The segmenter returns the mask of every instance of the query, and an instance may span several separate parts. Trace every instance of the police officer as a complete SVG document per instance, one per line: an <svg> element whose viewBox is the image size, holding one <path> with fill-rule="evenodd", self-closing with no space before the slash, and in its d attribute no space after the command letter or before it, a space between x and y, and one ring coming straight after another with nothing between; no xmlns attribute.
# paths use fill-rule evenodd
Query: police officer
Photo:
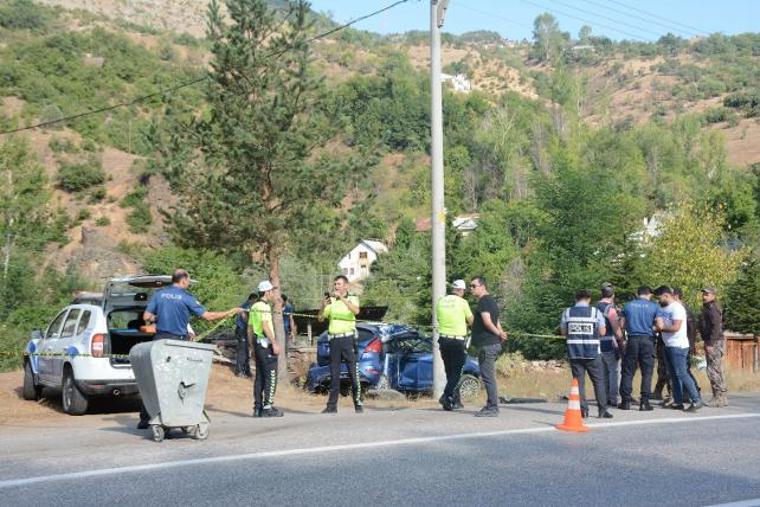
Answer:
<svg viewBox="0 0 760 507"><path fill-rule="evenodd" d="M585 395L585 374L588 373L592 381L598 405L598 414L600 418L613 418L612 414L607 409L607 402L600 345L600 337L606 335L605 321L604 317L598 309L590 306L591 298L590 291L583 289L576 292L575 305L566 309L562 315L560 326L562 335L566 337L566 344L573 378L578 379L581 402L581 410L583 417L588 417L588 406Z"/></svg>
<svg viewBox="0 0 760 507"><path fill-rule="evenodd" d="M602 355L603 369L608 405L617 406L618 390L620 379L620 343L622 339L622 333L619 324L618 314L615 305L615 294L613 286L606 282L601 288L601 298L595 307L604 315L606 333L600 337L600 347Z"/></svg>
<svg viewBox="0 0 760 507"><path fill-rule="evenodd" d="M236 363L235 370L236 376L250 378L251 376L249 339L247 330L248 326L248 319L247 312L257 300L257 293L252 292L245 301L241 304L241 308L247 311L239 313L236 319L236 323L235 334L237 342L236 357Z"/></svg>
<svg viewBox="0 0 760 507"><path fill-rule="evenodd" d="M451 286L451 294L441 298L436 305L436 313L439 331L439 346L446 373L447 381L443 394L439 401L446 412L462 406L456 391L466 358L467 324L472 325L474 317L468 303L463 297L466 287L465 281L460 279L454 281Z"/></svg>
<svg viewBox="0 0 760 507"><path fill-rule="evenodd" d="M284 414L274 406L274 398L277 386L277 372L278 356L281 352L281 348L275 337L273 324L272 311L270 304L274 302L274 287L269 280L265 280L258 284L258 297L256 302L251 306L248 321L248 336L252 343L254 353L255 369L255 375L253 396L254 400L253 417L282 417Z"/></svg>
<svg viewBox="0 0 760 507"><path fill-rule="evenodd" d="M622 398L618 408L622 410L630 410L630 405L632 398L632 384L636 369L640 368L642 373L640 393L640 411L652 411L649 400L654 363L655 351L655 335L653 330L658 309L658 305L651 300L652 294L651 288L647 286L640 286L637 292L638 297L624 306L620 322L621 328L626 329L627 339L624 355L620 391Z"/></svg>
<svg viewBox="0 0 760 507"><path fill-rule="evenodd" d="M208 312L188 290L190 283L190 277L187 271L183 269L176 269L172 277L172 285L154 293L143 315L143 320L148 324L156 323L156 331L154 340L168 339L183 340L187 339L189 321L191 313L208 321L218 320L243 312L242 308L234 308L225 312ZM143 405L141 408L138 429L148 429L149 415Z"/></svg>
<svg viewBox="0 0 760 507"><path fill-rule="evenodd" d="M331 383L327 405L322 413L337 413L337 404L340 391L342 362L346 363L348 375L351 383L355 413L363 413L363 407L361 397L361 388L355 348L356 332L356 316L360 310L359 299L355 296L348 294L349 281L344 275L337 275L334 280L334 292L323 299L318 319L322 322L326 317L329 321L328 330L328 336L330 352L330 367Z"/></svg>

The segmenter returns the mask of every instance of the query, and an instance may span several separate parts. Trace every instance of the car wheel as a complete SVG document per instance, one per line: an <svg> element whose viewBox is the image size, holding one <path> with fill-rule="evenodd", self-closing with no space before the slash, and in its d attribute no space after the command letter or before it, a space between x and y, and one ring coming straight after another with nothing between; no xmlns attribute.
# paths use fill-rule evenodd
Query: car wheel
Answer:
<svg viewBox="0 0 760 507"><path fill-rule="evenodd" d="M88 405L88 401L86 397L79 389L76 385L73 373L70 368L67 368L64 375L62 390L62 403L64 412L71 415L82 415L87 411Z"/></svg>
<svg viewBox="0 0 760 507"><path fill-rule="evenodd" d="M461 400L471 400L477 397L481 388L481 382L477 377L468 374L462 376L458 384L458 389Z"/></svg>
<svg viewBox="0 0 760 507"><path fill-rule="evenodd" d="M35 401L39 399L41 392L41 388L36 385L32 368L30 362L26 361L24 368L24 377L22 395L25 400Z"/></svg>

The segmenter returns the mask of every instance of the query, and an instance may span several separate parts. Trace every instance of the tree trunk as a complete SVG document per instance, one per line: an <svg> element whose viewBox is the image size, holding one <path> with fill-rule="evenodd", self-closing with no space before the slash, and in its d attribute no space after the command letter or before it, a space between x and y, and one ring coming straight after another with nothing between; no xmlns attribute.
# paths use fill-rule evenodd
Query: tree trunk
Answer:
<svg viewBox="0 0 760 507"><path fill-rule="evenodd" d="M267 254L269 262L269 275L271 283L276 287L275 292L275 302L273 306L273 321L275 337L282 351L278 357L278 379L284 382L288 382L288 371L287 348L282 311L280 283L280 254L275 248L270 247Z"/></svg>

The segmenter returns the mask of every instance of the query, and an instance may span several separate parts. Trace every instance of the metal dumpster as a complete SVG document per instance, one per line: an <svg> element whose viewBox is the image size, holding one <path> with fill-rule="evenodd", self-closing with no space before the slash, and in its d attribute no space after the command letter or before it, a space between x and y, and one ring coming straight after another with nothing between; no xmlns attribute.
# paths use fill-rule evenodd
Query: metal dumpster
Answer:
<svg viewBox="0 0 760 507"><path fill-rule="evenodd" d="M204 410L204 404L214 349L213 345L177 340L160 340L136 344L128 354L144 405L150 417L149 423L153 433L153 439L159 443L170 429L177 428L199 440L207 439L210 420Z"/></svg>

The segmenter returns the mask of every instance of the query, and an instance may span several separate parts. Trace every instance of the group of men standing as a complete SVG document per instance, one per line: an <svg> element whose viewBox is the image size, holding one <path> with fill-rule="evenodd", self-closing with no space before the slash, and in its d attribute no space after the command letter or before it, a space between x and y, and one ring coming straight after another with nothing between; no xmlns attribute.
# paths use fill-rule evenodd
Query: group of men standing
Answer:
<svg viewBox="0 0 760 507"><path fill-rule="evenodd" d="M710 406L722 407L727 405L726 390L722 367L724 344L722 329L722 314L716 299L716 291L708 286L702 289L703 306L698 326L681 300L681 289L662 286L653 291L647 286L639 287L636 298L625 305L620 312L615 306L614 289L609 283L601 287L601 297L596 306L591 306L591 293L586 290L577 291L575 305L565 310L560 321L561 332L566 338L567 351L573 375L579 382L581 397L581 410L584 417L588 416L588 405L585 397L584 380L587 372L594 386L600 417L611 418L608 407L615 406L622 410L630 410L633 402L632 381L637 368L641 370L639 410L653 411L650 401L653 397L651 389L655 358L659 361L658 374L658 386L668 387L672 398L663 400L663 406L694 413L704 405L698 384L691 371L690 362L695 353L696 331L697 326L704 343L708 377L714 394ZM618 372L622 357L622 377ZM651 300L653 295L657 298L658 304ZM662 390L654 396L662 397ZM622 398L618 404L618 392Z"/></svg>
<svg viewBox="0 0 760 507"><path fill-rule="evenodd" d="M694 413L703 406L699 387L691 372L689 360L695 353L696 329L695 320L682 302L680 289L663 286L654 291L644 285L638 289L637 297L618 310L613 286L605 283L601 288L601 298L595 306L591 305L592 294L587 290L578 290L575 303L561 314L560 331L565 338L572 374L579 382L582 416L588 417L588 406L585 395L585 377L588 372L594 386L600 418L612 418L609 406L629 411L633 402L632 381L637 368L642 372L639 407L643 411L651 411L651 385L656 357L664 367L658 370L658 383L669 388L672 398L662 405ZM284 414L273 405L277 384L277 356L283 352L275 337L272 314L277 290L269 280L264 280L241 306L225 312L209 312L187 291L190 281L188 273L178 268L173 275L173 285L156 293L143 314L146 323L156 323L156 338L186 339L190 314L209 320L216 320L237 314L237 335L241 349L236 369L238 374L250 376L247 345L252 344L255 369L253 416L258 417L280 417ZM501 326L499 305L489 293L484 277L478 276L470 280L469 289L478 301L474 313L464 296L467 287L463 279L451 283L451 294L439 299L435 308L441 353L448 381L439 402L446 411L462 408L458 387L469 344L468 327L471 327L472 344L478 351L481 378L487 393L486 405L474 415L478 417L496 417L499 412L495 362L508 336ZM362 395L356 355L356 317L360 311L359 298L348 294L349 282L344 275L334 278L334 292L325 294L318 316L319 320L328 320L331 384L325 413L336 413L340 388L342 363L346 365L352 388L352 399L356 413L363 413ZM713 397L710 405L721 408L727 404L722 362L725 347L722 330L722 314L713 288L702 288L703 306L699 321ZM295 331L291 311L282 297L286 330ZM142 410L140 427L147 427L147 414ZM618 374L622 357L622 377ZM651 300L654 294L660 305Z"/></svg>

